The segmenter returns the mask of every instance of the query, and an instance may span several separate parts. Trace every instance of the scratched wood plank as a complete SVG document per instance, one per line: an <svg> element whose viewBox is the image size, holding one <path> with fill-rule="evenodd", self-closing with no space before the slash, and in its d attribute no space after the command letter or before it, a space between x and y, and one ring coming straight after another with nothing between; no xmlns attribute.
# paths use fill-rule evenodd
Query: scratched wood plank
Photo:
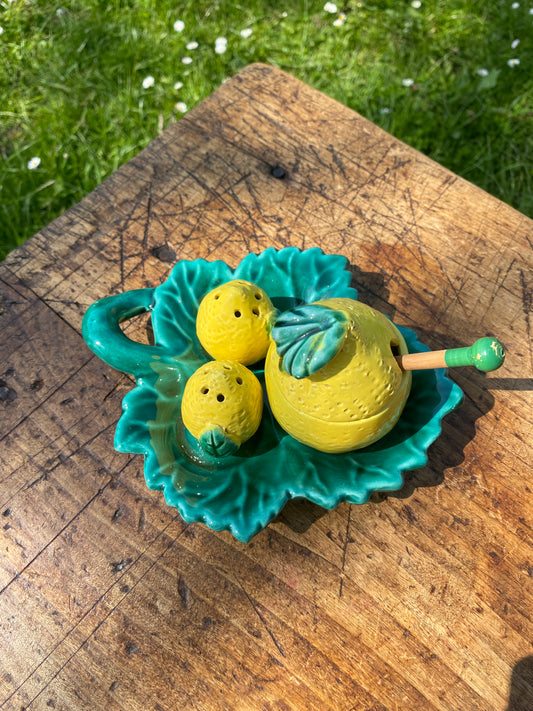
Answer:
<svg viewBox="0 0 533 711"><path fill-rule="evenodd" d="M171 529L177 536L185 527L171 510L160 509L154 494L146 491L137 466L132 464L120 472L120 479L103 485L67 526L52 538L46 547L3 588L0 598L2 638L9 641L10 656L4 659L4 669L13 681L3 688L14 707L21 696L40 692L42 682L53 678L66 662L90 637L110 612L110 608L129 592L132 578L145 573L154 562L153 557L168 537ZM20 618L20 602L30 592L28 617ZM108 539L106 532L111 527L114 532L113 540ZM34 519L38 525L40 517L35 514Z"/></svg>
<svg viewBox="0 0 533 711"><path fill-rule="evenodd" d="M73 208L8 257L0 269L0 365L0 708L5 709L283 709L527 711L533 707L533 599L531 390L533 385L531 331L533 222L377 128L363 118L276 69L255 64L237 75ZM422 341L435 348L464 345L487 332L502 338L509 352L505 367L496 374L453 373L466 395L464 405L446 419L425 467L406 475L403 489L359 507L343 504L331 513L306 502L291 502L270 526L247 545L185 522L143 483L141 458L113 452L113 431L132 379L110 370L91 355L79 336L82 315L91 302L111 293L162 283L177 259L220 258L235 266L247 252L292 245L346 255L361 299L418 331ZM128 336L147 342L146 317L128 324ZM285 170L281 180L271 175L275 165Z"/></svg>

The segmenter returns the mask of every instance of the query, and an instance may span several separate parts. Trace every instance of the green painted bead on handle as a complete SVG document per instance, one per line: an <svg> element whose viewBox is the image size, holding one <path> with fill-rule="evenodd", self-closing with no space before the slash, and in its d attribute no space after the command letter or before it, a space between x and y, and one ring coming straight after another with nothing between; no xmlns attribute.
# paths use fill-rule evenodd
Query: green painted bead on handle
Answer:
<svg viewBox="0 0 533 711"><path fill-rule="evenodd" d="M466 365L475 366L479 371L488 372L498 369L503 363L505 358L505 350L503 344L495 338L485 337L478 340L470 347L446 350L445 355L445 362L447 367L466 366Z"/></svg>

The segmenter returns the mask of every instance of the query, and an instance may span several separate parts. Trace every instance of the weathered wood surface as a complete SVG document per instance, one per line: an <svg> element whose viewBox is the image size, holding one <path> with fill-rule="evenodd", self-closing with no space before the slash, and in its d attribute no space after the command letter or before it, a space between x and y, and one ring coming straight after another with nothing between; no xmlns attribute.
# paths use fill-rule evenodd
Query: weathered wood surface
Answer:
<svg viewBox="0 0 533 711"><path fill-rule="evenodd" d="M77 205L12 254L0 268L2 342L0 360L0 708L5 709L244 709L490 711L533 709L532 541L531 318L533 222L401 143L356 114L275 69L254 64L231 80ZM345 504L330 512L304 502L291 502L276 520L246 546L197 524L187 526L142 479L142 458L115 453L112 442L122 398L133 383L95 358L80 339L81 316L89 304L107 294L162 283L175 260L203 257L237 264L247 252L291 245L347 255L360 297L417 331L433 349L468 344L480 335L497 335L509 350L505 367L493 374L457 371L452 375L466 392L465 404L447 419L426 467L407 476L404 490L358 507ZM270 174L274 165L286 170L282 180ZM132 337L143 337L143 325L131 328Z"/></svg>

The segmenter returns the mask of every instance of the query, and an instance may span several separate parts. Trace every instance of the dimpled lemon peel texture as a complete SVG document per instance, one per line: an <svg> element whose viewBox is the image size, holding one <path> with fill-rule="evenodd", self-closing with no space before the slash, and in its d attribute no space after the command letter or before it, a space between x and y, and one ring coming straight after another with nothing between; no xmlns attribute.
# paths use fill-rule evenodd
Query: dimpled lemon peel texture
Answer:
<svg viewBox="0 0 533 711"><path fill-rule="evenodd" d="M249 366L264 358L270 344L270 330L276 311L266 293L253 283L243 280L232 280L210 291L201 301L196 320L196 331L201 344L212 358L232 360Z"/></svg>
<svg viewBox="0 0 533 711"><path fill-rule="evenodd" d="M409 394L411 385L411 373L402 371L395 359L395 354L404 355L408 350L401 333L387 317L366 305L350 299L333 298L317 302L313 305L340 312L344 318L330 319L328 328L336 331L337 346L330 361L304 377L297 377L285 371L277 343L273 340L269 348L265 364L265 379L270 406L277 421L295 439L318 450L330 453L339 453L362 448L378 440L390 431L399 418ZM307 359L310 363L320 350L316 337L316 327L310 326L312 351ZM275 325L272 333L274 340L278 335ZM327 324L329 319L324 317L318 320ZM300 341L306 337L300 333Z"/></svg>
<svg viewBox="0 0 533 711"><path fill-rule="evenodd" d="M234 453L241 445L255 434L261 421L263 406L263 394L260 382L252 372L240 363L225 361L210 361L201 366L187 381L184 390L181 408L182 419L186 428L199 442L202 449L213 456L218 457Z"/></svg>

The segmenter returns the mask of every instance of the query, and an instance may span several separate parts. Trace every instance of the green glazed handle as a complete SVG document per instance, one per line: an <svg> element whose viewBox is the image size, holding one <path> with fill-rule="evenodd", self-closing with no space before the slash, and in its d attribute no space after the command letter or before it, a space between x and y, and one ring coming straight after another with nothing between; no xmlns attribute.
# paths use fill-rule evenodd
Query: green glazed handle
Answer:
<svg viewBox="0 0 533 711"><path fill-rule="evenodd" d="M445 354L445 362L447 367L465 366L469 365L474 366L479 370L485 372L490 372L500 367L503 363L505 356L505 351L501 342L494 338L486 337L477 340L471 347L460 348L447 350Z"/></svg>
<svg viewBox="0 0 533 711"><path fill-rule="evenodd" d="M154 288L145 288L126 292L104 298L92 304L84 315L82 326L82 334L84 339L93 352L109 365L120 371L137 377L150 370L150 363L154 360L162 360L164 355L163 348L142 344L129 339L120 328L119 324L140 314L152 310L154 292Z"/></svg>
<svg viewBox="0 0 533 711"><path fill-rule="evenodd" d="M414 370L466 366L473 366L484 372L489 372L498 368L503 364L505 357L505 350L503 344L495 338L487 337L476 340L473 346L453 349L412 353L395 357L399 365L404 370Z"/></svg>

